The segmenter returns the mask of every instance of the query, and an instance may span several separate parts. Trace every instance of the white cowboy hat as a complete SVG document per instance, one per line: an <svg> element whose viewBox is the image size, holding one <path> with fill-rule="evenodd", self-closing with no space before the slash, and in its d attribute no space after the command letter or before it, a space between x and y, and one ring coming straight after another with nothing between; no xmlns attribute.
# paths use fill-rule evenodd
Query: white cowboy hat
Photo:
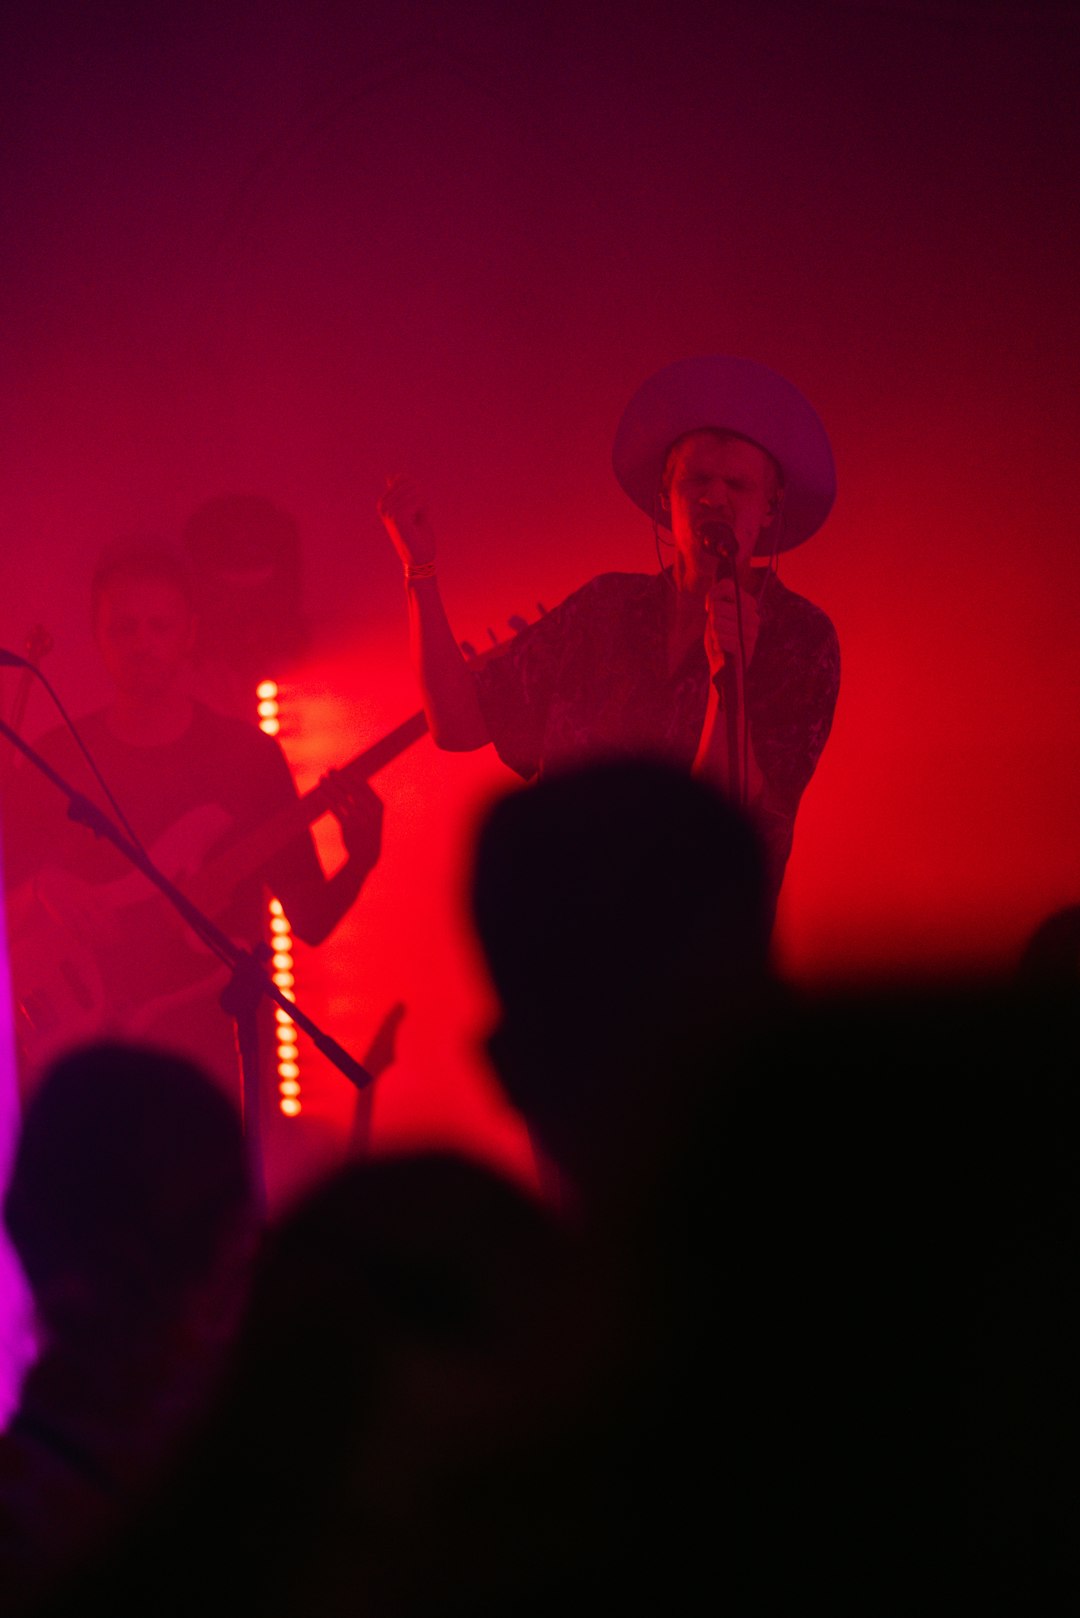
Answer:
<svg viewBox="0 0 1080 1618"><path fill-rule="evenodd" d="M671 519L659 506L658 496L668 451L679 438L696 430L713 428L743 436L768 452L783 470L785 489L779 533L766 528L756 548L759 555L803 544L824 522L835 500L836 478L831 446L821 419L801 392L782 376L756 361L730 356L702 356L672 363L648 379L631 398L616 432L612 460L618 482L636 505L668 527Z"/></svg>

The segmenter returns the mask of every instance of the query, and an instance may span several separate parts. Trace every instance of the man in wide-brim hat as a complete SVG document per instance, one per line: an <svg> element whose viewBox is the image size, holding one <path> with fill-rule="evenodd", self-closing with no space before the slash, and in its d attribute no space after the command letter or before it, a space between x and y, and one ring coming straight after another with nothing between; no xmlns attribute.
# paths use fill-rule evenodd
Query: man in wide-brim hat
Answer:
<svg viewBox="0 0 1080 1618"><path fill-rule="evenodd" d="M438 595L433 534L422 501L408 480L392 479L379 502L380 514L404 563L414 644L432 737L443 748L466 751L492 740L503 760L525 780L590 757L633 754L666 757L740 794L766 841L775 901L791 845L796 810L829 733L839 685L839 651L834 626L820 609L783 586L776 575L776 556L807 540L825 521L835 497L835 471L828 437L817 413L795 386L758 362L729 356L703 356L671 364L647 380L630 401L615 435L614 473L627 494L652 521L659 549L666 529L673 560L656 575L613 573L597 576L512 642L504 654L472 672L461 656Z"/></svg>

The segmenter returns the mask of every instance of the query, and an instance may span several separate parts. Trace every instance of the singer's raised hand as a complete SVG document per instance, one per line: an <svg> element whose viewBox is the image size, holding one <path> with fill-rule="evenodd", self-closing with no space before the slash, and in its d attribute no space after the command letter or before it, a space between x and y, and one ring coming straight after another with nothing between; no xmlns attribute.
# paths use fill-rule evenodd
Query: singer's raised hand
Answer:
<svg viewBox="0 0 1080 1618"><path fill-rule="evenodd" d="M412 479L402 475L398 475L388 479L386 486L377 503L378 513L403 563L417 565L435 561L436 548L434 533L427 514L426 502Z"/></svg>

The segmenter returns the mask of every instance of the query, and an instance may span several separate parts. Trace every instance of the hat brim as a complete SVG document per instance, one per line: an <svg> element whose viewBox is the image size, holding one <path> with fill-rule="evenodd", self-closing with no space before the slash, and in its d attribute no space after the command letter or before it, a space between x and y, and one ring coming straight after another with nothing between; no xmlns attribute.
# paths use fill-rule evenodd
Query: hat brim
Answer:
<svg viewBox="0 0 1080 1618"><path fill-rule="evenodd" d="M779 533L766 528L755 550L762 555L793 548L812 536L823 525L835 500L836 476L831 446L821 419L802 393L782 376L756 361L732 356L702 356L673 363L648 379L631 399L617 428L612 460L617 480L632 501L650 517L671 526L658 501L667 454L676 440L696 430L714 429L738 434L765 449L782 468L785 490Z"/></svg>

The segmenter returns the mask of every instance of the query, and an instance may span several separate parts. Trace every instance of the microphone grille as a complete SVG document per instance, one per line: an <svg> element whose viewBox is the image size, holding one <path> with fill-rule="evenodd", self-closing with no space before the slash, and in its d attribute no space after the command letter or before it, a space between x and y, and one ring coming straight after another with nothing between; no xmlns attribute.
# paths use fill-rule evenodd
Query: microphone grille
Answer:
<svg viewBox="0 0 1080 1618"><path fill-rule="evenodd" d="M706 550L715 555L734 558L738 548L737 540L733 530L729 524L719 519L710 519L700 525L699 536Z"/></svg>

